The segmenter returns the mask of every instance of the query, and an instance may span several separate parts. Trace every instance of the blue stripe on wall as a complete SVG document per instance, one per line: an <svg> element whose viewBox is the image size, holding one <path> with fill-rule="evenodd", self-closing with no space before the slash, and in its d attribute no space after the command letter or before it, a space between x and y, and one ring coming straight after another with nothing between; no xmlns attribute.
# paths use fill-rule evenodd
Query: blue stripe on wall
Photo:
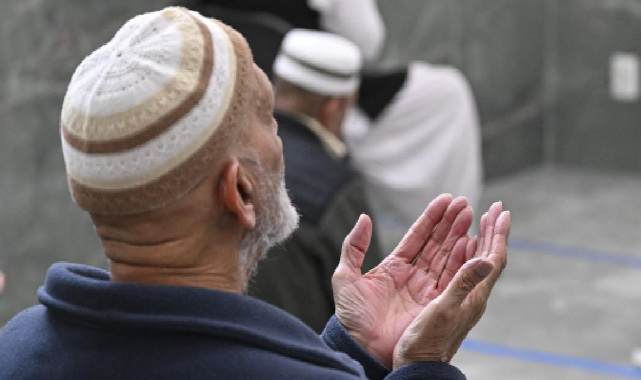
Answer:
<svg viewBox="0 0 641 380"><path fill-rule="evenodd" d="M610 253L602 251L585 249L548 243L538 242L516 238L509 238L509 247L516 249L537 252L557 256L599 262L607 264L627 267L641 269L641 257Z"/></svg>
<svg viewBox="0 0 641 380"><path fill-rule="evenodd" d="M641 369L631 366L627 366L614 364L587 359L549 353L541 351L517 348L486 342L470 339L466 339L460 348L470 351L491 355L520 360L542 364L576 369L588 372L606 375L637 379L641 379Z"/></svg>

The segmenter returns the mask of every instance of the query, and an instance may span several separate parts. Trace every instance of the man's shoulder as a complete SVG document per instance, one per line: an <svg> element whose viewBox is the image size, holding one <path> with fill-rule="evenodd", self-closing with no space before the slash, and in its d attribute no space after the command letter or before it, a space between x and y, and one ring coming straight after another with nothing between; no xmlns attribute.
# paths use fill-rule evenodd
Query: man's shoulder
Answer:
<svg viewBox="0 0 641 380"><path fill-rule="evenodd" d="M331 207L334 203L344 203L343 199L354 198L350 196L355 188L359 188L360 178L351 171L339 166L333 167L327 166L322 170L304 165L288 165L286 171L286 186L290 194L292 201L302 216L303 220L315 224L321 220L323 216Z"/></svg>
<svg viewBox="0 0 641 380"><path fill-rule="evenodd" d="M119 379L141 378L170 379L180 378L209 379L214 372L219 379L323 378L358 379L358 366L329 349L316 334L299 321L280 310L250 297L214 290L183 287L144 286L135 284L96 283L99 279L87 276L87 271L68 271L70 264L53 267L39 296L44 304L28 309L14 317L0 334L0 379L24 379L43 378L43 373L51 380L84 378L113 379L113 368L119 368ZM64 295L59 293L60 288L68 289ZM150 300L145 306L143 300Z"/></svg>
<svg viewBox="0 0 641 380"><path fill-rule="evenodd" d="M349 166L345 160L340 160L334 157L323 147L321 142L310 132L303 130L297 130L295 125L286 125L278 132L282 139L285 164L285 182L293 202L301 214L304 220L314 223L319 221L323 213L339 195L361 180L356 172Z"/></svg>
<svg viewBox="0 0 641 380"><path fill-rule="evenodd" d="M22 311L16 315L7 323L5 327L0 330L0 351L4 345L2 343L9 340L17 339L22 340L29 337L24 333L30 333L35 330L40 329L40 325L44 324L46 309L41 305L36 305Z"/></svg>

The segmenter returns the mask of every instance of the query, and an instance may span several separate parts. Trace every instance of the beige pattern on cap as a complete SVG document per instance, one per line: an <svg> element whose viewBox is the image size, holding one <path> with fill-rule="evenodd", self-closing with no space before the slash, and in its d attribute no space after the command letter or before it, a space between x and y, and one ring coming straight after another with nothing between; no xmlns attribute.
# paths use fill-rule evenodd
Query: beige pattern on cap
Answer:
<svg viewBox="0 0 641 380"><path fill-rule="evenodd" d="M207 87L213 63L213 52L211 46L211 36L206 27L186 12L175 9L167 9L157 18L133 32L146 37L155 43L140 46L139 38L133 38L123 30L88 62L83 62L78 70L84 70L85 66L94 65L93 69L104 69L103 65L120 65L117 69L109 68L109 77L100 76L94 84L78 80L73 92L68 93L64 101L61 124L66 140L75 148L88 153L107 153L129 149L161 133L187 112L199 101ZM145 83L148 87L159 87L151 97L136 99L139 104L128 104L129 108L104 115L91 115L90 104L87 110L80 110L76 104L86 102L82 95L89 95L96 101L107 103L116 96L130 95L117 93L126 91L136 94ZM155 73L149 69L149 65L160 65L175 72L165 81L164 86L154 86L151 78ZM168 55L174 55L180 59L176 68L159 60ZM175 42L177 36L181 43L179 55L169 51L164 46ZM152 37L149 29L157 31Z"/></svg>
<svg viewBox="0 0 641 380"><path fill-rule="evenodd" d="M78 68L70 83L61 118L61 134L66 166L73 198L83 209L96 214L133 214L155 209L172 202L193 189L215 167L214 156L222 142L216 140L218 130L232 128L245 122L246 109L252 96L250 71L254 62L247 44L239 34L223 24L182 8L174 7L136 17L123 26L111 42L90 55ZM141 85L141 81L123 84L118 80L135 78L141 72L150 80L156 78L152 85ZM105 89L116 89L105 97ZM163 39L168 46L157 46Z"/></svg>

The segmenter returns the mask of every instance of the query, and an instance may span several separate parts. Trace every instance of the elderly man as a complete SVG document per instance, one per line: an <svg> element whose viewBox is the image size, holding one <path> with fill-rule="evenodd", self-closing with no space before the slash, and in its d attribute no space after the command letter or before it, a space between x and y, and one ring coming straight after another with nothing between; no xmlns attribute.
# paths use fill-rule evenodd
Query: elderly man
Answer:
<svg viewBox="0 0 641 380"><path fill-rule="evenodd" d="M482 220L480 244L466 236L472 216L465 199L442 195L431 203L396 250L382 264L364 276L360 270L371 236L372 222L364 215L345 239L340 263L333 277L336 311L321 338L299 321L269 305L241 294L262 252L294 230L297 218L284 190L282 152L272 113L272 97L268 80L253 64L251 54L242 37L226 26L181 8L169 8L137 17L126 23L111 41L86 58L73 75L63 105L61 124L63 151L72 196L76 203L90 214L110 264L110 272L76 264L53 264L38 295L41 304L16 315L0 334L0 380L47 379L363 379L463 379L463 374L447 363L484 310L488 296L505 263L510 216L496 203Z"/></svg>
<svg viewBox="0 0 641 380"><path fill-rule="evenodd" d="M362 213L371 215L362 180L348 165L346 148L341 139L344 115L355 99L360 79L361 55L357 46L345 38L329 33L309 30L295 29L288 33L284 40L274 66L275 80L275 117L279 126L278 134L282 140L286 170L285 179L290 196L301 217L300 226L286 242L271 249L267 260L261 262L249 288L249 294L282 308L297 317L320 333L334 312L331 276L339 261L342 242ZM377 239L373 238L363 268L366 272L376 266L382 258Z"/></svg>

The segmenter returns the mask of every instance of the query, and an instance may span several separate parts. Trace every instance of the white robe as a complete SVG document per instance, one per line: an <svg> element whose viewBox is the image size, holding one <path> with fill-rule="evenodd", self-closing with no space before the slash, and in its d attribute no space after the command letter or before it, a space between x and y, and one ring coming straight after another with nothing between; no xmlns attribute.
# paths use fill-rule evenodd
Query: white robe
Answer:
<svg viewBox="0 0 641 380"><path fill-rule="evenodd" d="M389 253L430 201L441 193L466 196L472 208L477 206L482 192L482 164L480 127L476 107L470 87L464 76L454 68L432 65L422 62L413 62L409 64L406 83L385 111L373 122L357 108L351 109L344 122L343 131L354 166L365 178L376 225L384 250ZM377 58L384 44L386 30L375 0L308 0L309 6L319 12L321 27L350 39L362 50L365 60L370 62Z"/></svg>
<svg viewBox="0 0 641 380"><path fill-rule="evenodd" d="M377 58L384 44L386 32L384 23L377 6L375 0L308 0L308 6L320 13L320 26L324 30L338 34L349 39L359 47L366 61L371 61Z"/></svg>
<svg viewBox="0 0 641 380"><path fill-rule="evenodd" d="M350 109L343 126L344 134L354 166L365 178L377 226L381 233L382 243L387 252L391 250L432 199L442 193L450 193L455 196L462 195L467 197L472 208L477 205L482 192L482 167L480 129L476 108L470 87L462 74L454 68L432 65L422 62L414 62L410 64L406 83L383 113L373 122L358 108Z"/></svg>

